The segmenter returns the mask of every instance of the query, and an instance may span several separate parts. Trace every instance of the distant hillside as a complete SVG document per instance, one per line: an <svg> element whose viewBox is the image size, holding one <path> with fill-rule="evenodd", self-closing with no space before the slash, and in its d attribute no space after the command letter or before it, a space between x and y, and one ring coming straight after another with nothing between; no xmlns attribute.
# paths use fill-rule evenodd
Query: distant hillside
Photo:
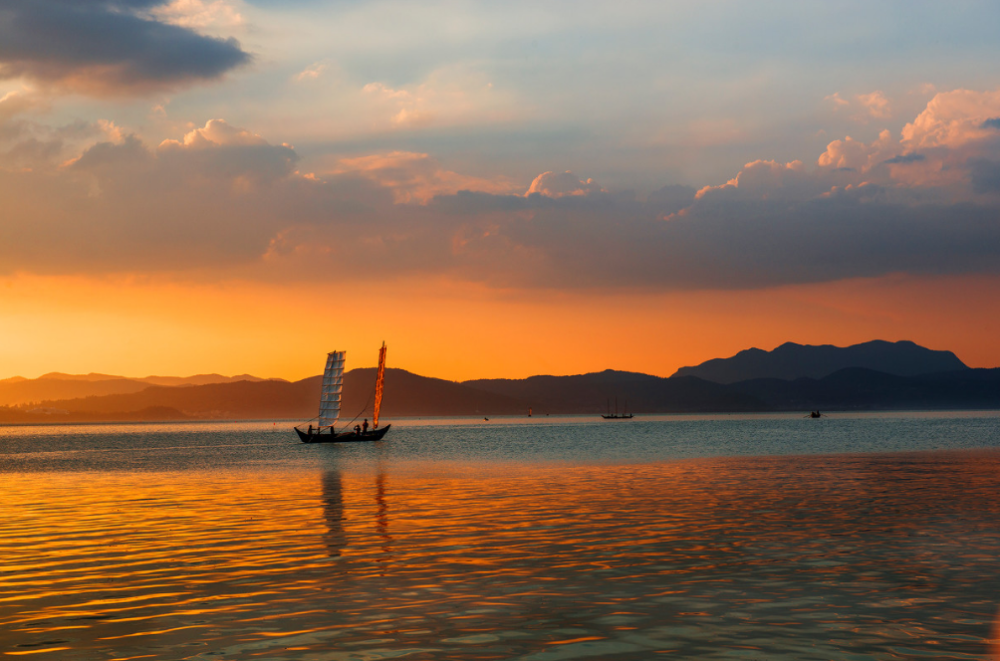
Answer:
<svg viewBox="0 0 1000 661"><path fill-rule="evenodd" d="M830 345L815 346L786 343L769 352L754 348L742 351L729 358L709 360L697 366L680 368L672 377L692 376L718 383L729 384L747 380L765 378L791 380L802 378L819 379L846 368L863 368L899 376L910 376L968 369L952 352L930 350L908 341L892 342L877 340L843 348Z"/></svg>
<svg viewBox="0 0 1000 661"><path fill-rule="evenodd" d="M81 381L103 381L125 379L126 377L98 373L78 374L72 374L57 372L52 372L41 375L37 380Z"/></svg>
<svg viewBox="0 0 1000 661"><path fill-rule="evenodd" d="M165 376L127 377L97 373L91 373L83 375L77 375L58 372L51 372L40 376L37 380L81 381L90 382L116 380L127 380L138 381L156 385L202 385L214 383L223 383L241 381L261 381L266 379L247 374L236 375L229 377L215 373L201 374L185 377ZM25 381L24 377L14 377L5 381Z"/></svg>
<svg viewBox="0 0 1000 661"><path fill-rule="evenodd" d="M66 419L93 419L95 415L110 414L120 417L122 412L158 409L176 411L171 416L205 419L260 419L287 418L307 420L317 415L321 378L317 376L294 382L273 380L220 383L182 387L149 386L138 392L58 400L41 401L35 408L67 411ZM419 376L400 369L387 369L386 374L383 416L508 414L523 411L523 404L506 397L466 387L457 383ZM345 421L366 410L370 416L375 377L375 369L355 369L345 374L342 410ZM46 419L58 417L50 414Z"/></svg>
<svg viewBox="0 0 1000 661"><path fill-rule="evenodd" d="M606 370L602 372L571 376L536 376L521 380L493 379L466 381L463 385L507 396L525 402L525 406L531 406L536 414L553 413L603 413L614 407L616 398L620 410L650 413L683 412L752 411L764 410L765 405L751 394L740 392L697 378L670 379L637 373Z"/></svg>
<svg viewBox="0 0 1000 661"><path fill-rule="evenodd" d="M156 385L176 386L193 385L204 385L218 383L230 383L240 381L262 381L269 380L286 381L283 379L266 379L247 374L236 375L229 377L218 374L212 373L210 374L202 374L185 377L159 376L149 376L137 379L146 383Z"/></svg>
<svg viewBox="0 0 1000 661"><path fill-rule="evenodd" d="M258 377L247 375L240 375L231 377L215 374L206 374L187 377L168 377L152 376L136 379L118 376L92 373L85 375L75 375L53 372L34 379L15 377L0 381L0 406L13 406L48 400L74 399L95 396L136 393L152 385L180 386L199 385L215 383L230 383L240 381L263 381Z"/></svg>
<svg viewBox="0 0 1000 661"><path fill-rule="evenodd" d="M183 417L209 419L248 418L282 418L291 413L305 412L304 404L311 395L313 384L303 381L292 383L273 381L241 382L179 387L165 386L148 386L137 392L68 399L42 401L37 408L63 409L70 412L72 418L77 414L107 414L157 408L174 409Z"/></svg>
<svg viewBox="0 0 1000 661"><path fill-rule="evenodd" d="M41 377L37 379L8 380L0 383L0 405L19 405L31 402L40 402L46 400L65 399L137 392L149 387L149 383L118 377L109 377L103 380L67 379Z"/></svg>

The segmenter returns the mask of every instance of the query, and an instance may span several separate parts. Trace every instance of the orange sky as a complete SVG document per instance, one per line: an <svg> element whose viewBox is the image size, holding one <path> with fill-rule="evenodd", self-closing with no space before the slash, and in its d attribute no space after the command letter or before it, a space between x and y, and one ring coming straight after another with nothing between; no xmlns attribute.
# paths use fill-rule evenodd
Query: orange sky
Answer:
<svg viewBox="0 0 1000 661"><path fill-rule="evenodd" d="M348 367L373 366L381 340L389 344L389 364L424 375L456 380L486 377L524 377L535 374L571 374L613 368L668 376L679 367L729 355L752 346L770 349L785 341L845 345L874 339L911 340L934 349L951 349L971 367L1000 366L1000 346L994 341L1000 331L1000 277L926 278L895 276L740 292L633 293L500 291L440 280L358 285L344 291L335 286L281 286L236 282L206 285L141 278L97 278L21 276L0 280L0 378L16 375L35 377L47 372L183 375L211 372L297 379L320 373L327 350L347 349Z"/></svg>
<svg viewBox="0 0 1000 661"><path fill-rule="evenodd" d="M320 372L326 351L347 350L349 367L373 365L381 340L389 343L389 365L448 379L578 373L613 368L668 376L681 366L790 341L844 346L877 338L952 350L970 366L1000 366L996 305L1000 284L1000 79L986 66L1000 7L982 1L965 13L928 5L900 31L897 7L859 4L856 11L799 3L763 9L755 4L643 3L565 8L559 3L411 3L387 14L379 3L212 2L72 3L41 0L4 6L0 55L0 378L50 372L182 375L212 372L298 379Z"/></svg>

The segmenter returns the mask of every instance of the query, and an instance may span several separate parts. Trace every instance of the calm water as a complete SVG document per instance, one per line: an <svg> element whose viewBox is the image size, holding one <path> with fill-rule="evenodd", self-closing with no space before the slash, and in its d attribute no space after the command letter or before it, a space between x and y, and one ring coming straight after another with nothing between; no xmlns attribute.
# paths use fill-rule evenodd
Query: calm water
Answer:
<svg viewBox="0 0 1000 661"><path fill-rule="evenodd" d="M270 423L0 427L0 654L41 659L234 659L372 661L383 659L650 659L988 659L1000 598L1000 414L911 414L834 415L817 421L791 416L676 416L605 422L581 418L399 421L382 444L301 445L284 425Z"/></svg>

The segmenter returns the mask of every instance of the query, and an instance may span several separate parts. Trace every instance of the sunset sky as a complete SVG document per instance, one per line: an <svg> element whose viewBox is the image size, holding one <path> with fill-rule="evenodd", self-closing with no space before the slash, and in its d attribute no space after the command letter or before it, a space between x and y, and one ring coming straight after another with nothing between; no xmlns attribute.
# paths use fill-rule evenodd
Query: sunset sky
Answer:
<svg viewBox="0 0 1000 661"><path fill-rule="evenodd" d="M353 0L0 0L0 378L49 372L182 375L214 372L298 379L321 372L327 350L348 350L348 368L374 365L381 341L389 345L389 365L448 379L578 373L613 368L660 374L753 346L770 349L784 342L845 345L877 338L952 350L971 367L1000 367L1000 6L994 2L476 2L364 2Z"/></svg>

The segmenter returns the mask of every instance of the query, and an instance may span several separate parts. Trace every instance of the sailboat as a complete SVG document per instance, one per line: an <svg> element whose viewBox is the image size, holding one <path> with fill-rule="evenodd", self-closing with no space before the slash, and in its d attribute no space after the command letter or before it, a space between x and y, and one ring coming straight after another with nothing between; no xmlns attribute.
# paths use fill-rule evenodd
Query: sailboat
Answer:
<svg viewBox="0 0 1000 661"><path fill-rule="evenodd" d="M610 409L610 399L608 405L608 414L602 414L601 418L608 419L632 419L634 416L630 413L626 413L618 414L618 400L616 396L615 401L615 410L614 414L611 414ZM627 411L627 401L625 407Z"/></svg>
<svg viewBox="0 0 1000 661"><path fill-rule="evenodd" d="M382 439L389 430L392 424L379 428L379 417L382 400L385 366L386 348L384 341L380 350L375 390L373 418L373 427L367 431L351 430L337 431L335 427L340 415L344 368L346 360L346 351L332 351L328 355L322 381L319 413L317 427L310 424L306 430L294 427L297 434L303 443L316 443L374 441Z"/></svg>

